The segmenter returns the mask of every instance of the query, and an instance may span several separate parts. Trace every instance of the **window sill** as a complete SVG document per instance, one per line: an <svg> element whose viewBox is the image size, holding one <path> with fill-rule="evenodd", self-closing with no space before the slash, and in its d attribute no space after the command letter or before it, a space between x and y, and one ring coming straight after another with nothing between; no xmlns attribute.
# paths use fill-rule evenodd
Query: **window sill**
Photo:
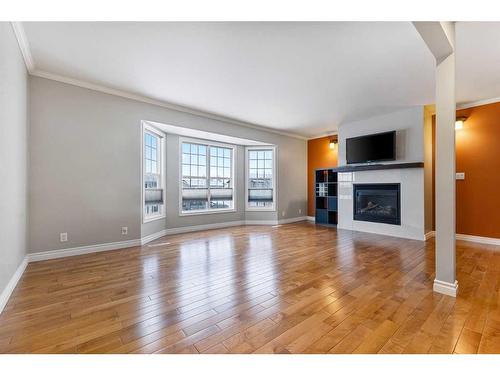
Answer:
<svg viewBox="0 0 500 375"><path fill-rule="evenodd" d="M144 218L143 219L143 224L149 223L155 221L166 218L166 215L158 215L160 216L155 216Z"/></svg>
<svg viewBox="0 0 500 375"><path fill-rule="evenodd" d="M230 213L234 213L238 211L235 209L221 209L221 210L199 211L195 211L185 212L181 211L179 214L179 216L191 216L202 215L213 214Z"/></svg>

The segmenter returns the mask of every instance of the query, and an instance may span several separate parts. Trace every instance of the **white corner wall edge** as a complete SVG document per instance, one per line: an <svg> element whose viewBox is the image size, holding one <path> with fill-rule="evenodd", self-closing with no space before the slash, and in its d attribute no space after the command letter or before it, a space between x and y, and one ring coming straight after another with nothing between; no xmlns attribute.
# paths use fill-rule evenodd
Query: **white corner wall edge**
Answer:
<svg viewBox="0 0 500 375"><path fill-rule="evenodd" d="M434 291L443 294L450 296L455 297L457 296L458 286L458 281L453 282L455 283L450 283L435 279L434 281L433 288Z"/></svg>
<svg viewBox="0 0 500 375"><path fill-rule="evenodd" d="M17 284L22 276L27 266L28 261L26 256L18 267L6 286L2 292L0 296L0 314L1 314Z"/></svg>

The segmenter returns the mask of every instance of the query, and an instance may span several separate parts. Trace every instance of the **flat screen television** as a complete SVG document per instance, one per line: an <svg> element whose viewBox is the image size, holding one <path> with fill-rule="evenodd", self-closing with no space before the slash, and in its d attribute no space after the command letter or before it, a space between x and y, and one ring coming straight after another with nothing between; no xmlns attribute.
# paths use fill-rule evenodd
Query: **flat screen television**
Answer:
<svg viewBox="0 0 500 375"><path fill-rule="evenodd" d="M395 160L396 156L396 131L389 131L391 132L386 132L351 138L346 139L346 158L347 164L365 163L381 161L386 161Z"/></svg>

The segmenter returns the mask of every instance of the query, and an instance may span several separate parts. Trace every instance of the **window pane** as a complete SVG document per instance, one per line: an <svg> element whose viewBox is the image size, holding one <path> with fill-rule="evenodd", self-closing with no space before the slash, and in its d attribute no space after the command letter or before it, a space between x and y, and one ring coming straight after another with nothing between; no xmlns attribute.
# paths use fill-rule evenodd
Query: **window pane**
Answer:
<svg viewBox="0 0 500 375"><path fill-rule="evenodd" d="M272 208L274 203L273 200L273 171L274 167L273 162L273 150L249 150L248 155L248 164L249 166L247 187L248 185L248 207L259 208Z"/></svg>
<svg viewBox="0 0 500 375"><path fill-rule="evenodd" d="M143 136L144 140L143 161L144 168L143 172L144 192L143 210L145 218L153 216L157 216L162 213L164 207L163 202L164 193L162 185L162 174L159 157L161 154L162 139L160 136L144 131Z"/></svg>
<svg viewBox="0 0 500 375"><path fill-rule="evenodd" d="M157 148L157 140L158 140L156 136L150 136L151 142L151 147L155 149Z"/></svg>
<svg viewBox="0 0 500 375"><path fill-rule="evenodd" d="M188 153L189 155L190 151L190 144L188 143L182 143L182 152L184 153Z"/></svg>
<svg viewBox="0 0 500 375"><path fill-rule="evenodd" d="M190 164L193 165L198 165L198 156L194 154L191 154L191 159Z"/></svg>
<svg viewBox="0 0 500 375"><path fill-rule="evenodd" d="M231 149L223 147L189 144L189 156L185 155L182 156L183 166L183 175L189 172L188 176L196 177L187 181L183 181L182 188L182 210L187 211L200 210L219 209L223 207L228 208L232 207L231 171L232 159L232 153ZM211 179L208 181L207 176L209 170ZM207 154L211 155L207 161ZM187 151L184 145L182 149ZM221 196L222 193L226 194Z"/></svg>
<svg viewBox="0 0 500 375"><path fill-rule="evenodd" d="M183 176L190 176L190 166L188 165L183 165L182 168L182 172Z"/></svg>

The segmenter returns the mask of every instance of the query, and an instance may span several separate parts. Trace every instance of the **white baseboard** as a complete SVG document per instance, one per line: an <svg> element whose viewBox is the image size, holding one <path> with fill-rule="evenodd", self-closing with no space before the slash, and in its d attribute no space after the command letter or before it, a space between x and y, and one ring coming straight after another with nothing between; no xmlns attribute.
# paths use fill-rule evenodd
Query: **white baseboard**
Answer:
<svg viewBox="0 0 500 375"><path fill-rule="evenodd" d="M300 217L296 217L292 218L282 219L278 220L278 224L286 224L298 222L303 221L308 221L307 216L302 216Z"/></svg>
<svg viewBox="0 0 500 375"><path fill-rule="evenodd" d="M74 256L113 250L131 247L140 246L142 241L139 239L135 239L133 240L123 241L110 243L100 244L69 248L33 253L27 254L28 262L32 262L53 259L71 256Z"/></svg>
<svg viewBox="0 0 500 375"><path fill-rule="evenodd" d="M435 236L435 231L430 231L426 233L425 234L425 240L429 240L430 238L434 238Z"/></svg>
<svg viewBox="0 0 500 375"><path fill-rule="evenodd" d="M485 237L472 235L462 234L456 234L456 239L459 240L478 243L493 245L500 246L500 238ZM427 240L431 238L435 237L436 233L435 231L430 231L425 234L425 239Z"/></svg>
<svg viewBox="0 0 500 375"><path fill-rule="evenodd" d="M244 223L244 225L276 225L280 222L277 220L245 220Z"/></svg>
<svg viewBox="0 0 500 375"><path fill-rule="evenodd" d="M232 221L230 222L216 223L191 226L182 227L166 229L161 232L165 233L162 235L169 235L185 233L199 231L214 229L218 229L222 228L238 226L245 225L245 221Z"/></svg>
<svg viewBox="0 0 500 375"><path fill-rule="evenodd" d="M285 219L275 220L246 220L244 221L244 225L272 225L270 226L277 225L288 224L308 220L306 216L301 216L299 217L289 218Z"/></svg>
<svg viewBox="0 0 500 375"><path fill-rule="evenodd" d="M480 243L485 244L496 245L500 246L500 239L498 238L484 237L471 235L463 234L456 234L456 239L466 241Z"/></svg>
<svg viewBox="0 0 500 375"><path fill-rule="evenodd" d="M125 248L139 246L146 244L163 236L199 231L224 228L245 225L272 225L292 223L306 220L306 216L279 220L258 221L258 220L237 221L198 225L166 229L138 239L109 243L92 245L32 253L27 255L28 262L32 262L86 254Z"/></svg>
<svg viewBox="0 0 500 375"><path fill-rule="evenodd" d="M433 288L434 291L443 294L454 297L456 297L458 289L458 281L453 282L455 283L450 283L435 279L434 281Z"/></svg>
<svg viewBox="0 0 500 375"><path fill-rule="evenodd" d="M143 245L148 244L148 243L153 241L166 235L165 232L165 230L161 230L163 231L156 232L141 238L140 241L141 245Z"/></svg>
<svg viewBox="0 0 500 375"><path fill-rule="evenodd" d="M0 296L0 315L7 304L7 303L18 282L22 276L27 266L28 262L27 256L25 257L20 264L2 292Z"/></svg>
<svg viewBox="0 0 500 375"><path fill-rule="evenodd" d="M313 216L307 216L307 220L313 222L315 222L315 217Z"/></svg>

